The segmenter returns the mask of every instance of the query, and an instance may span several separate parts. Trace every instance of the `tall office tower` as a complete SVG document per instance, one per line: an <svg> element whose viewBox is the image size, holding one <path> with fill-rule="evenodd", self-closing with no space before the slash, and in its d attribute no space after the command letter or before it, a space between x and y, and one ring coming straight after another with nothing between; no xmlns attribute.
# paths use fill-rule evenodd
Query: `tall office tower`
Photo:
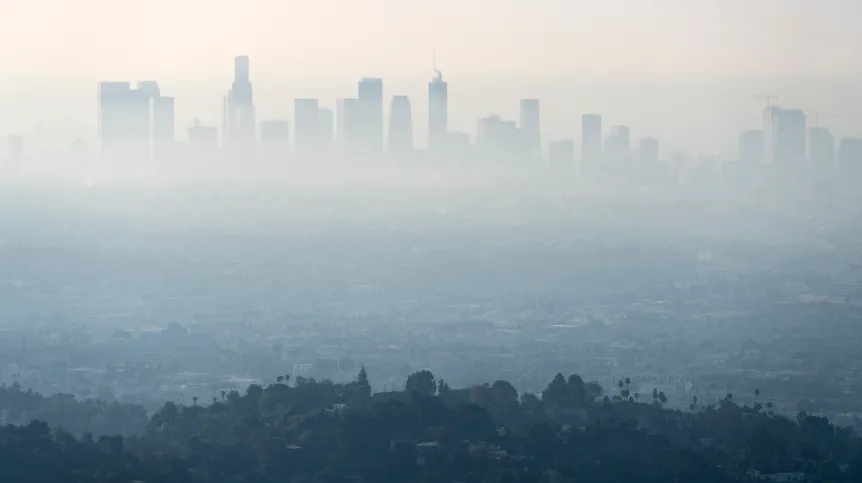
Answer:
<svg viewBox="0 0 862 483"><path fill-rule="evenodd" d="M413 150L413 134L412 111L410 102L407 96L400 95L392 98L389 121L388 144L388 150L390 155L395 157L408 155Z"/></svg>
<svg viewBox="0 0 862 483"><path fill-rule="evenodd" d="M129 82L100 82L99 87L99 129L102 151L103 155L114 160L138 160L148 158L151 152L150 147L151 126L150 111L151 87L145 84L145 88L132 89Z"/></svg>
<svg viewBox="0 0 862 483"><path fill-rule="evenodd" d="M586 114L582 116L581 136L582 150L582 167L588 172L601 162L602 156L602 116L595 114Z"/></svg>
<svg viewBox="0 0 862 483"><path fill-rule="evenodd" d="M256 138L256 120L252 84L250 80L250 64L248 56L239 56L234 59L234 80L232 86L225 99L224 128L225 144L240 150L254 146Z"/></svg>
<svg viewBox="0 0 862 483"><path fill-rule="evenodd" d="M845 137L841 139L838 156L839 167L842 178L856 191L862 178L862 138L852 137Z"/></svg>
<svg viewBox="0 0 862 483"><path fill-rule="evenodd" d="M638 148L638 152L637 159L640 164L654 164L659 162L659 146L657 138L645 138L640 140Z"/></svg>
<svg viewBox="0 0 862 483"><path fill-rule="evenodd" d="M379 158L382 153L383 143L383 80L379 78L363 78L358 83L358 98L361 104L363 121L362 126L361 144L363 155L372 158Z"/></svg>
<svg viewBox="0 0 862 483"><path fill-rule="evenodd" d="M834 168L835 156L835 144L834 137L828 128L822 127L811 127L808 134L809 159L813 166L827 170Z"/></svg>
<svg viewBox="0 0 862 483"><path fill-rule="evenodd" d="M7 140L7 144L8 156L11 161L21 161L24 157L24 142L23 138L19 135L10 135Z"/></svg>
<svg viewBox="0 0 862 483"><path fill-rule="evenodd" d="M575 166L575 146L573 141L569 140L563 140L549 143L549 163L552 168L556 170L574 170Z"/></svg>
<svg viewBox="0 0 862 483"><path fill-rule="evenodd" d="M435 77L429 82L428 95L429 104L428 119L428 147L430 151L437 152L446 151L448 139L448 83L443 80L442 73L435 68Z"/></svg>
<svg viewBox="0 0 862 483"><path fill-rule="evenodd" d="M214 161L218 154L219 136L218 127L204 125L196 118L193 125L188 128L188 134L190 153L194 159L210 161Z"/></svg>
<svg viewBox="0 0 862 483"><path fill-rule="evenodd" d="M541 157L540 111L540 104L538 99L522 99L520 102L520 123L519 128L521 132L525 150L527 154L530 158Z"/></svg>
<svg viewBox="0 0 862 483"><path fill-rule="evenodd" d="M803 111L794 109L783 109L771 106L768 110L769 120L769 131L770 136L767 148L771 156L770 161L779 165L788 166L797 166L804 163L806 156L806 119Z"/></svg>
<svg viewBox="0 0 862 483"><path fill-rule="evenodd" d="M98 115L99 133L101 152L105 156L113 159L122 156L125 145L128 141L128 130L126 123L125 111L131 89L130 82L100 82L98 95L99 105Z"/></svg>
<svg viewBox="0 0 862 483"><path fill-rule="evenodd" d="M747 164L757 164L762 163L766 159L764 131L758 130L746 130L741 133L738 142L738 158L740 162Z"/></svg>
<svg viewBox="0 0 862 483"><path fill-rule="evenodd" d="M605 159L610 163L620 164L628 162L630 155L630 132L628 127L624 126L613 126L609 135L606 140L604 148Z"/></svg>
<svg viewBox="0 0 862 483"><path fill-rule="evenodd" d="M175 153L175 109L173 97L163 97L159 95L151 98L152 126L151 125L152 137L152 151L154 159L166 159L172 157Z"/></svg>
<svg viewBox="0 0 862 483"><path fill-rule="evenodd" d="M294 104L294 127L295 133L294 140L296 157L302 160L308 160L316 158L319 153L319 146L320 140L318 123L319 109L319 104L317 99L295 99Z"/></svg>
<svg viewBox="0 0 862 483"><path fill-rule="evenodd" d="M331 160L333 153L334 125L334 114L331 108L319 108L317 121L318 127L318 137L320 156L326 160Z"/></svg>
<svg viewBox="0 0 862 483"><path fill-rule="evenodd" d="M269 120L260 122L260 142L261 152L267 160L285 160L289 157L290 145L290 125L289 121L281 120Z"/></svg>
<svg viewBox="0 0 862 483"><path fill-rule="evenodd" d="M514 121L505 121L498 115L492 115L478 120L476 146L479 153L485 160L495 163L506 163L512 161L518 151L518 146L521 141L521 135Z"/></svg>

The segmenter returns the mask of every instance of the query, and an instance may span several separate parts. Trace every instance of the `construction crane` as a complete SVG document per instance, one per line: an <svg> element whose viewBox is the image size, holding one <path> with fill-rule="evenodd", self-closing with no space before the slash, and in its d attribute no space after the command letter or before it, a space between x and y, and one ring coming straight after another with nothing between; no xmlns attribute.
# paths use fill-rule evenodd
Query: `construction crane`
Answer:
<svg viewBox="0 0 862 483"><path fill-rule="evenodd" d="M754 94L751 96L763 99L765 99L766 103L766 109L768 109L773 106L772 105L772 100L775 100L780 98L777 96L772 95L771 93L766 93L768 94Z"/></svg>

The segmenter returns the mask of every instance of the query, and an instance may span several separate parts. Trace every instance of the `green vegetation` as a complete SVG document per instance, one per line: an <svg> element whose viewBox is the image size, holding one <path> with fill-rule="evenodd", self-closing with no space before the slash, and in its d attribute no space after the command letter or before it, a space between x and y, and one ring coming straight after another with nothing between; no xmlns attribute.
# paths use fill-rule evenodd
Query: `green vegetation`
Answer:
<svg viewBox="0 0 862 483"><path fill-rule="evenodd" d="M202 399L189 407L167 402L136 435L91 437L103 412L127 415L129 423L115 422L118 430L132 429L140 416L135 406L108 406L56 396L47 398L13 387L0 391L0 409L23 411L43 415L51 425L63 425L65 431L42 422L0 428L0 481L77 482L344 482L731 482L780 473L804 473L806 481L852 482L862 480L862 440L849 429L835 427L825 419L801 412L793 421L763 408L739 406L730 395L715 405L692 404L690 413L666 409L664 393L655 392L652 398L629 391L630 380L623 380L608 394L595 382L584 381L580 376L557 374L540 396L519 392L506 380L457 390L425 370L408 376L405 391L373 394L364 369L352 383L343 384L300 378L283 378L266 387L251 385L244 394L232 391L204 406ZM73 415L88 415L91 407L100 408L88 423L71 426ZM87 433L73 436L82 427Z"/></svg>

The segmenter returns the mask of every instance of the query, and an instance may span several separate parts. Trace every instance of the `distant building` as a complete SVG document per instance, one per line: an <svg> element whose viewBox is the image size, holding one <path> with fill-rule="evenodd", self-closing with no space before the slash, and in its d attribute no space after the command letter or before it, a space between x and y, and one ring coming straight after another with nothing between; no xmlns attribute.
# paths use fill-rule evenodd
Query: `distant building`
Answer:
<svg viewBox="0 0 862 483"><path fill-rule="evenodd" d="M549 143L549 149L548 153L549 159L549 163L552 169L559 170L574 170L575 166L575 145L573 141L569 140L563 140Z"/></svg>
<svg viewBox="0 0 862 483"><path fill-rule="evenodd" d="M261 153L267 160L285 160L289 157L290 149L290 122L285 120L269 120L260 122L260 143Z"/></svg>
<svg viewBox="0 0 862 483"><path fill-rule="evenodd" d="M319 155L320 137L319 122L319 104L317 99L295 99L294 104L294 125L295 134L294 138L296 157L302 160L309 160L315 158Z"/></svg>
<svg viewBox="0 0 862 483"><path fill-rule="evenodd" d="M831 169L835 162L835 142L834 137L828 128L822 127L811 127L808 133L808 143L809 151L808 156L810 161L815 167Z"/></svg>
<svg viewBox="0 0 862 483"><path fill-rule="evenodd" d="M444 80L440 71L435 69L435 76L429 84L428 92L429 96L428 102L429 107L428 116L428 144L429 150L433 153L438 153L446 150L446 144L449 139L448 134L448 84Z"/></svg>
<svg viewBox="0 0 862 483"><path fill-rule="evenodd" d="M838 159L839 167L841 174L845 181L855 188L862 179L862 138L852 137L846 137L841 140L839 148Z"/></svg>
<svg viewBox="0 0 862 483"><path fill-rule="evenodd" d="M659 162L659 144L657 138L645 138L640 141L638 148L638 154L637 159L640 164L654 164Z"/></svg>
<svg viewBox="0 0 862 483"><path fill-rule="evenodd" d="M155 159L162 160L170 158L175 155L175 109L173 97L163 97L157 94L155 97L151 97L152 125L152 144L153 156Z"/></svg>
<svg viewBox="0 0 862 483"><path fill-rule="evenodd" d="M498 115L491 115L479 120L477 130L477 139L476 146L480 156L489 161L496 163L507 163L517 158L523 144L521 140L521 134L515 122L504 120Z"/></svg>
<svg viewBox="0 0 862 483"><path fill-rule="evenodd" d="M602 140L603 136L602 129L602 116L595 114L586 114L582 116L581 136L582 150L582 168L588 171L592 168L596 167L601 161L602 157Z"/></svg>
<svg viewBox="0 0 862 483"><path fill-rule="evenodd" d="M764 131L760 130L746 130L740 135L738 143L738 158L740 162L747 164L758 164L764 162L766 158L765 142Z"/></svg>
<svg viewBox="0 0 862 483"><path fill-rule="evenodd" d="M411 105L408 96L394 96L391 103L390 120L388 140L388 150L391 156L401 156L408 155L413 149L413 129Z"/></svg>
<svg viewBox="0 0 862 483"><path fill-rule="evenodd" d="M225 144L238 154L252 147L256 140L256 114L253 99L253 91L250 79L250 61L248 56L239 56L234 58L234 80L231 88L224 100L224 128Z"/></svg>
<svg viewBox="0 0 862 483"><path fill-rule="evenodd" d="M793 109L783 109L774 107L769 109L770 116L770 141L769 150L772 156L771 161L779 165L788 166L798 166L803 164L806 158L806 142L807 138L806 119L804 111Z"/></svg>
<svg viewBox="0 0 862 483"><path fill-rule="evenodd" d="M613 163L623 163L628 162L631 150L630 141L630 132L628 127L624 126L613 126L610 133L605 141L604 150L604 156L607 161Z"/></svg>
<svg viewBox="0 0 862 483"><path fill-rule="evenodd" d="M358 83L358 98L361 106L362 118L360 142L363 156L371 158L379 158L383 150L383 80L379 78L363 78Z"/></svg>
<svg viewBox="0 0 862 483"><path fill-rule="evenodd" d="M520 123L519 128L521 132L527 155L532 158L536 158L541 157L541 147L540 104L538 99L522 99L520 102Z"/></svg>

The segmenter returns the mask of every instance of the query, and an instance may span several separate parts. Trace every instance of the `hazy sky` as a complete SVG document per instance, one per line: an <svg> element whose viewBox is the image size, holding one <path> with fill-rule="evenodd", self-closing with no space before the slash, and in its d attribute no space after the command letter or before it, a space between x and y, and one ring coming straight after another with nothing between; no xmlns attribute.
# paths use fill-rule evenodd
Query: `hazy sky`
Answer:
<svg viewBox="0 0 862 483"><path fill-rule="evenodd" d="M608 113L608 124L631 123L634 135L676 136L680 148L725 149L735 136L722 132L719 139L711 133L758 120L757 101L749 95L769 88L803 108L833 113L844 131L862 127L858 120L862 103L851 81L862 78L862 0L235 0L0 0L0 59L5 67L0 82L0 135L12 129L30 133L38 120L48 130L95 138L95 85L98 80L157 79L166 93L177 95L178 136L194 116L216 124L220 115L220 96L229 87L233 55L250 54L260 117L292 117L292 97L318 96L324 105L334 106L334 97L353 95L356 79L367 74L386 78L387 95L406 93L413 99L418 141L424 141L425 83L430 78L431 48L436 47L441 68L451 82L454 128L473 131L475 119L493 110L514 116L518 97L540 97L544 102L544 122L548 137L562 137L578 131L577 118L583 110ZM694 130L684 121L674 133L671 123L698 106L709 106L709 117L717 120ZM795 81L804 76L806 88L791 88L769 79L783 78ZM648 81L657 90L650 96L638 85ZM727 100L720 96L723 81L728 80ZM700 146L713 136L715 145Z"/></svg>

